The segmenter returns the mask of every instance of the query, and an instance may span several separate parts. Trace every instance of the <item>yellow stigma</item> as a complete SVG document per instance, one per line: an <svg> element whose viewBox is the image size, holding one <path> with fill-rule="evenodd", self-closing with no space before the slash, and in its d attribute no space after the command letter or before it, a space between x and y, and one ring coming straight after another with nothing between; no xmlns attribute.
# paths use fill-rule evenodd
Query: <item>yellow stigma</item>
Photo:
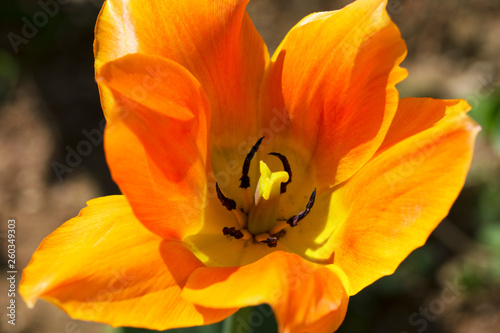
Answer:
<svg viewBox="0 0 500 333"><path fill-rule="evenodd" d="M281 183L284 183L288 181L289 177L288 173L284 171L272 172L266 164L262 161L260 161L260 177L256 188L254 200L254 205L251 210L248 223L248 230L254 235L260 234L268 231L275 225L278 215Z"/></svg>

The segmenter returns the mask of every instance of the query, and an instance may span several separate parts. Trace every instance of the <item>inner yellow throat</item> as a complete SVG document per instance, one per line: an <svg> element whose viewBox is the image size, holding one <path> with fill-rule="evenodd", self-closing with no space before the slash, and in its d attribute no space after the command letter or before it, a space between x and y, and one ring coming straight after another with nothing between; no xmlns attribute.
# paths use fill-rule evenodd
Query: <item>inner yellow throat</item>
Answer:
<svg viewBox="0 0 500 333"><path fill-rule="evenodd" d="M286 191L287 186L292 180L292 171L289 162L285 156L274 152L269 154L280 159L283 165L284 171L272 172L266 163L261 160L259 166L260 174L253 198L250 192L250 180L248 176L251 161L258 149L263 139L262 137L252 148L245 160L243 167L242 176L240 179L240 187L244 192L244 202L242 206L238 208L235 201L225 196L217 184L216 187L217 195L223 206L225 207L235 215L238 222L238 228L234 227L225 227L221 230L224 235L238 239L248 240L271 247L276 247L279 240L285 233L284 229L287 227L295 227L300 220L304 219L312 208L314 204L316 193L316 189L313 191L304 211L287 219L279 219L280 198Z"/></svg>

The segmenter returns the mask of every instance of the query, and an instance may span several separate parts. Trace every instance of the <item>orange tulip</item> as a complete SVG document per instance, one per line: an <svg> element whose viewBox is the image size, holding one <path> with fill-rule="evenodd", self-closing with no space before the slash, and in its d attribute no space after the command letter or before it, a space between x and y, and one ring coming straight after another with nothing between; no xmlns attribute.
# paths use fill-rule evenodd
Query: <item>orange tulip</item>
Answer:
<svg viewBox="0 0 500 333"><path fill-rule="evenodd" d="M105 149L112 176L124 195L92 199L79 215L57 229L43 241L24 272L19 292L30 307L41 297L57 305L74 318L102 322L115 326L129 326L162 329L210 324L228 317L239 308L266 303L272 306L281 332L333 332L343 322L349 297L375 281L393 272L412 250L424 244L431 232L446 215L464 183L479 127L465 114L469 107L465 100L399 99L396 86L408 73L399 66L406 54L405 44L386 11L387 0L359 0L338 11L311 14L294 26L270 59L266 47L245 10L248 1L223 0L167 1L108 0L103 7L96 26L95 54L96 77L106 118Z"/></svg>

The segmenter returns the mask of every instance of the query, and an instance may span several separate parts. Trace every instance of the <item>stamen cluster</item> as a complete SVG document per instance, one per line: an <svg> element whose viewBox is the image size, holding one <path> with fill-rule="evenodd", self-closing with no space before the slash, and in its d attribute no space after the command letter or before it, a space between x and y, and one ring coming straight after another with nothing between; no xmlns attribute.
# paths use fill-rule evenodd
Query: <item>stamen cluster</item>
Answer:
<svg viewBox="0 0 500 333"><path fill-rule="evenodd" d="M291 217L287 220L276 219L272 219L272 213L277 214L279 203L279 196L287 191L287 186L292 180L292 171L288 159L283 155L272 151L269 155L278 157L282 163L286 174L277 178L289 177L280 183L279 193L270 194L273 183L267 183L262 186L268 186L267 191L267 198L263 198L259 192L259 186L257 186L255 198L252 205L252 202L245 202L243 208L237 208L236 202L232 199L226 197L216 182L216 191L219 199L224 207L235 214L241 229L239 230L234 227L224 227L222 231L224 235L246 240L252 239L257 243L261 243L265 244L269 247L276 247L279 239L287 233L284 229L286 226L295 227L303 219L308 215L314 204L316 195L316 188L312 193L304 211ZM258 150L264 138L265 137L261 137L250 150L245 159L242 170L242 175L239 187L247 191L250 186L250 179L248 175L250 168L251 161ZM269 215L265 212L263 214L271 216L271 224L266 228L266 232L251 232L250 223L261 223L261 221L253 221L262 217L262 212L256 213L258 209L263 210L268 210ZM261 177L258 182L264 181L262 170L266 170L271 176L278 173L271 173L266 164L261 161ZM251 197L249 193L246 193L245 198L250 201Z"/></svg>

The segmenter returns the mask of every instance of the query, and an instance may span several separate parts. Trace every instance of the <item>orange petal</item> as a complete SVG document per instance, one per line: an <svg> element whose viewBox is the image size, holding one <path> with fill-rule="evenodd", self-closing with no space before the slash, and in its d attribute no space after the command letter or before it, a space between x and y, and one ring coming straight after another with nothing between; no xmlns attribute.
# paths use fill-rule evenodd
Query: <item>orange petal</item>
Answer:
<svg viewBox="0 0 500 333"><path fill-rule="evenodd" d="M475 137L480 127L464 113L470 108L465 101L446 101L427 99L408 98L401 101L397 114L379 154L374 158L346 183L333 193L331 209L334 216L331 222L337 227L330 241L331 249L335 251L335 263L344 270L349 279L351 288L348 294L353 295L382 276L392 274L400 263L415 249L423 245L431 233L448 212L463 186L471 160Z"/></svg>
<svg viewBox="0 0 500 333"><path fill-rule="evenodd" d="M103 7L96 26L95 54L97 73L105 63L130 53L139 53L164 57L178 63L192 73L201 84L208 94L214 111L212 118L214 146L243 141L256 133L256 106L260 83L269 57L267 49L245 10L248 0L228 0L224 1L196 0L143 1L139 0L107 0ZM226 153L222 150L214 153L223 155Z"/></svg>
<svg viewBox="0 0 500 333"><path fill-rule="evenodd" d="M207 178L208 160L208 139L210 108L206 95L200 85L190 73L178 64L163 58L138 54L133 54L107 63L100 70L101 75L97 78L100 86L102 103L108 122L105 134L105 145L106 155L113 178L129 201L138 219L154 232L163 237L180 239L185 235L195 231L201 226Z"/></svg>
<svg viewBox="0 0 500 333"><path fill-rule="evenodd" d="M400 100L398 111L395 116L385 139L379 149L379 153L408 138L432 127L446 122L453 121L457 118L465 117L465 113L471 108L465 100L438 100L430 98L404 98Z"/></svg>
<svg viewBox="0 0 500 333"><path fill-rule="evenodd" d="M26 303L32 308L39 297L58 305L73 318L101 322L116 326L144 327L161 330L169 328L208 324L219 321L230 315L235 310L223 309L210 309L195 305L181 298L181 288L191 272L202 265L181 243L167 242L144 228L134 216L124 196L110 196L91 200L78 216L68 221L46 238L35 252L29 265L24 269L19 291ZM168 257L168 264L163 262Z"/></svg>
<svg viewBox="0 0 500 333"><path fill-rule="evenodd" d="M182 292L184 298L194 303L213 308L241 307L267 303L271 305L278 321L280 332L331 332L337 329L344 319L348 301L348 297L343 284L347 282L343 273L336 265L324 266L311 263L294 254L282 252L274 252L247 266L222 268L210 267L199 268L191 274Z"/></svg>
<svg viewBox="0 0 500 333"><path fill-rule="evenodd" d="M391 21L385 9L388 0L359 0L338 11L318 13L307 16L291 30L273 56L264 81L262 99L262 127L279 133L286 140L292 140L293 145L308 153L317 169L317 180L325 186L332 186L349 178L370 159L383 140L398 106L398 94L395 85L406 77L406 71L398 67L406 53L406 47L395 24ZM287 131L281 128L288 124Z"/></svg>

